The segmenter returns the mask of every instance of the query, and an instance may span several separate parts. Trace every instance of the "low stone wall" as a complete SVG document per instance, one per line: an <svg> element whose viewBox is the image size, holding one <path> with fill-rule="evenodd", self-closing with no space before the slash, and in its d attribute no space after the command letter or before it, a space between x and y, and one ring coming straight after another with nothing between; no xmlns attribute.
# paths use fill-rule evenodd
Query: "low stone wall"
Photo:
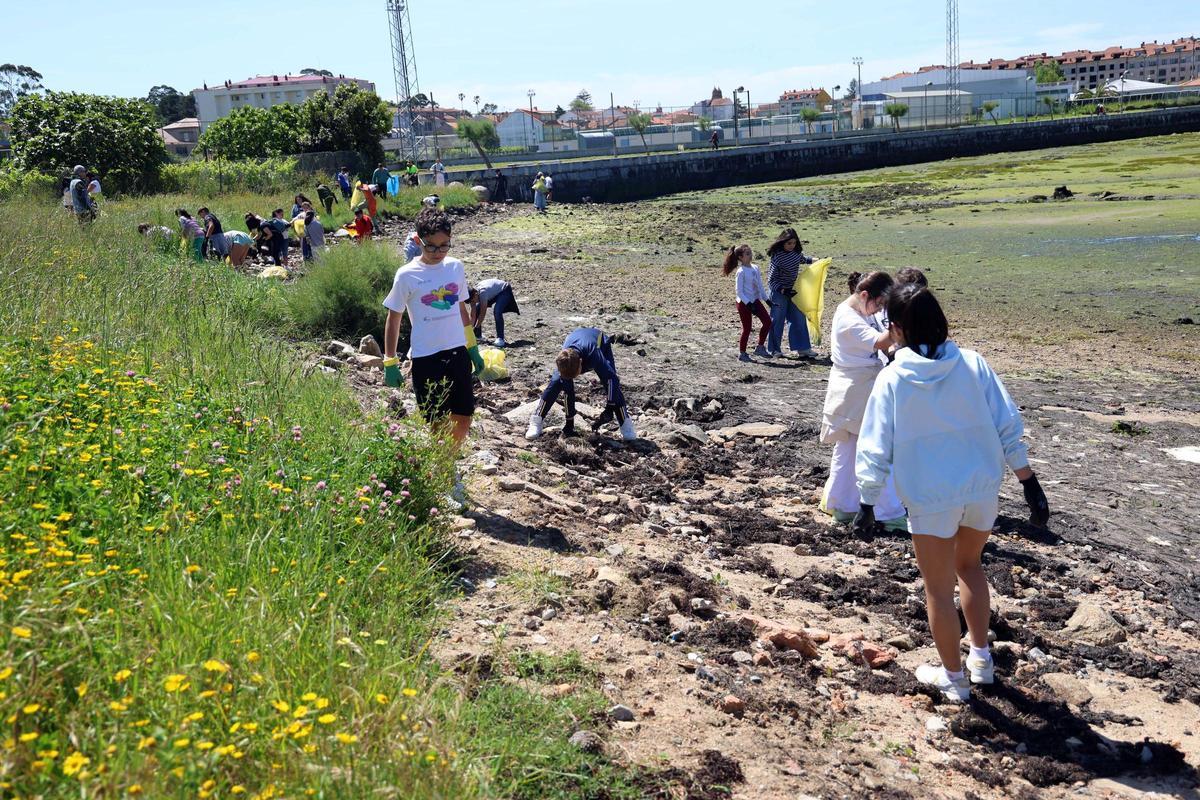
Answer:
<svg viewBox="0 0 1200 800"><path fill-rule="evenodd" d="M1175 109L997 125L979 125L966 128L854 136L850 138L635 157L582 160L549 165L532 164L504 168L510 198L520 202L532 202L531 186L539 169L549 171L554 180L554 200L568 202L623 202L677 193L924 162L1002 152L1031 150L1185 132L1200 131L1200 106ZM461 181L469 186L480 183L492 189L495 185L494 170L449 171L449 179Z"/></svg>

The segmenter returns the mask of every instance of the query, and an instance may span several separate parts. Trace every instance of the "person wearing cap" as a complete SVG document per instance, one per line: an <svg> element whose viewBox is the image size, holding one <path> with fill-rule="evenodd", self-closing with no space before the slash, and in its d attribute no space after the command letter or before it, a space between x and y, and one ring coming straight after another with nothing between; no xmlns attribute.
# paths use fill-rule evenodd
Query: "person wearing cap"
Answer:
<svg viewBox="0 0 1200 800"><path fill-rule="evenodd" d="M85 166L76 165L73 170L73 176L69 186L69 190L72 206L72 210L81 225L92 222L96 217L96 205L88 190L89 182L87 178Z"/></svg>

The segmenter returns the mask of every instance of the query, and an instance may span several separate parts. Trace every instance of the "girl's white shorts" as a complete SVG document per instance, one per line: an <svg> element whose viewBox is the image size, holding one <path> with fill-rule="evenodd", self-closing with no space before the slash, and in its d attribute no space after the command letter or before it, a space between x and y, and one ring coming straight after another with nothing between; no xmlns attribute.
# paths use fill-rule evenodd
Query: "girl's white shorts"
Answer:
<svg viewBox="0 0 1200 800"><path fill-rule="evenodd" d="M960 526L977 530L990 531L994 525L998 514L998 497L989 501L975 502L934 513L917 516L910 515L908 519L908 529L911 534L931 535L940 538L954 538Z"/></svg>

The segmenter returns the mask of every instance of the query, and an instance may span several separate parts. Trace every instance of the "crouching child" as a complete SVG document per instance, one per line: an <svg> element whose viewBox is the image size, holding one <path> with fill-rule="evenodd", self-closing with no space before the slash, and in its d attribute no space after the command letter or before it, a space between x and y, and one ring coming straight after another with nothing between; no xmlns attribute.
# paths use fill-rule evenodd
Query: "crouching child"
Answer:
<svg viewBox="0 0 1200 800"><path fill-rule="evenodd" d="M617 421L622 439L629 441L635 440L637 436L632 420L629 416L614 362L611 339L597 328L578 328L566 337L561 351L556 358L556 367L552 372L550 382L542 395L539 405L531 417L525 438L532 440L542 436L545 419L560 395L566 393L566 420L562 435L573 435L576 411L574 379L584 372L594 371L606 388L606 405L603 413L593 424L593 430L598 430L608 422Z"/></svg>

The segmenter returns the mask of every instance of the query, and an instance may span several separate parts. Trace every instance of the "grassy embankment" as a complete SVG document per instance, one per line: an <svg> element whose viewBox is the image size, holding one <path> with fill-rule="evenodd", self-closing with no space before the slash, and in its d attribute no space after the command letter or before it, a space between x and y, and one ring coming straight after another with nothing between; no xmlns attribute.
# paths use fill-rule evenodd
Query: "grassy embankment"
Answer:
<svg viewBox="0 0 1200 800"><path fill-rule="evenodd" d="M496 665L518 680L449 674L425 655L452 586L454 558L438 507L450 476L444 449L422 427L363 416L338 379L302 371L298 349L275 334L282 323L304 327L282 287L237 275L220 264L197 265L155 251L133 228L142 219L174 226L170 208L208 203L231 222L247 207L263 212L286 198L230 196L215 198L156 197L109 202L100 221L86 229L29 199L0 204L0 712L0 794L16 797L367 797L584 797L603 785L609 796L637 796L633 776L600 756L579 754L565 742L572 730L591 724L601 699L574 665L545 662ZM552 702L527 689L531 682L569 679L583 688ZM341 249L348 264L359 258L393 270L397 258L382 247Z"/></svg>

